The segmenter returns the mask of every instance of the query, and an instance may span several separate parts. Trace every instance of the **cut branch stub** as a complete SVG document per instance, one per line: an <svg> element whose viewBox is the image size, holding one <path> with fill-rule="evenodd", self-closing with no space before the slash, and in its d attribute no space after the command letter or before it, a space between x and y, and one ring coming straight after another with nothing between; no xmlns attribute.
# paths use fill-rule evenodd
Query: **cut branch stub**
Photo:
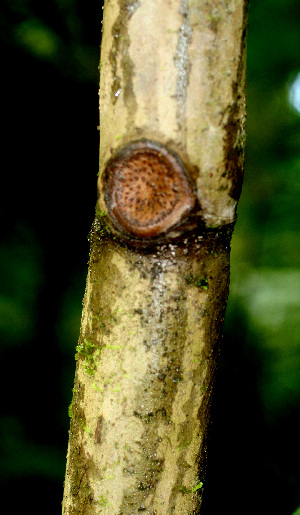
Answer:
<svg viewBox="0 0 300 515"><path fill-rule="evenodd" d="M105 201L112 224L120 232L134 238L156 238L179 226L187 217L194 207L196 201L191 182L182 163L175 154L162 145L148 140L142 140L128 145L109 161L104 174L104 181Z"/></svg>

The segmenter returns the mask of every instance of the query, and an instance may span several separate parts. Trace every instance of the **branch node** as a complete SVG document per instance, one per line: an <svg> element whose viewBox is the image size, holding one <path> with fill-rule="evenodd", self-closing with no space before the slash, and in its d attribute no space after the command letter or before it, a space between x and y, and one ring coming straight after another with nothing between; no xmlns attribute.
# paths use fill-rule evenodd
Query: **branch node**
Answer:
<svg viewBox="0 0 300 515"><path fill-rule="evenodd" d="M162 144L143 139L129 144L115 155L108 163L104 175L104 181L105 201L112 224L119 231L136 238L155 238L180 225L192 210L196 201L191 181L184 166L179 158Z"/></svg>

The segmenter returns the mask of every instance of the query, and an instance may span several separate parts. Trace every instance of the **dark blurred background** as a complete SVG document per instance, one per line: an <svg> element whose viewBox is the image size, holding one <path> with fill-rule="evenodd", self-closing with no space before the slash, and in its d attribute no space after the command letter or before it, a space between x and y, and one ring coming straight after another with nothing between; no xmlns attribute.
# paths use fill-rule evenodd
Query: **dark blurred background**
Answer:
<svg viewBox="0 0 300 515"><path fill-rule="evenodd" d="M100 0L2 0L0 15L2 156L1 162L0 335L1 382L0 477L2 497L10 503L11 513L60 514L69 426L68 407L71 401L75 365L74 356L79 330L89 250L87 238L94 214L98 165L98 68L101 33L102 4ZM232 515L292 515L300 505L300 430L299 261L299 229L298 206L300 161L300 0L251 0L250 7L248 49L248 135L245 179L232 246L231 288L213 410L205 506L207 515L215 515L227 511Z"/></svg>

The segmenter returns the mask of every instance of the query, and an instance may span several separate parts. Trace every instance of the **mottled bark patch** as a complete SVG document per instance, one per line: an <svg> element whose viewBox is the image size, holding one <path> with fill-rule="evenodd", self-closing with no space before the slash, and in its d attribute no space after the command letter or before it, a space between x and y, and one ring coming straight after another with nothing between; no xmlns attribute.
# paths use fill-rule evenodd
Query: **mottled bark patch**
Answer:
<svg viewBox="0 0 300 515"><path fill-rule="evenodd" d="M86 426L86 419L84 410L82 406L84 402L84 386L80 384L76 377L73 390L72 413L69 436L70 440L69 443L70 447L69 464L67 469L65 482L69 484L70 488L65 493L65 497L64 504L66 513L74 515L88 514L93 509L94 501L93 489L91 484L90 475L95 468L93 460L86 452L83 444L81 443L84 438L84 434Z"/></svg>

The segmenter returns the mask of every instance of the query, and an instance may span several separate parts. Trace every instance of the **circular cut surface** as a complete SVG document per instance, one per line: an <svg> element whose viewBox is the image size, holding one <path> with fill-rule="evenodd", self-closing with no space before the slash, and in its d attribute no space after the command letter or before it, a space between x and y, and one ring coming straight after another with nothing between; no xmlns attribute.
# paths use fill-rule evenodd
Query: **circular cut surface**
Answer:
<svg viewBox="0 0 300 515"><path fill-rule="evenodd" d="M149 141L141 141L128 146L123 150L108 164L105 175L105 198L109 213L115 225L120 229L138 237L154 237L166 231L181 221L193 207L195 201L192 189L184 168L178 158L165 147Z"/></svg>

